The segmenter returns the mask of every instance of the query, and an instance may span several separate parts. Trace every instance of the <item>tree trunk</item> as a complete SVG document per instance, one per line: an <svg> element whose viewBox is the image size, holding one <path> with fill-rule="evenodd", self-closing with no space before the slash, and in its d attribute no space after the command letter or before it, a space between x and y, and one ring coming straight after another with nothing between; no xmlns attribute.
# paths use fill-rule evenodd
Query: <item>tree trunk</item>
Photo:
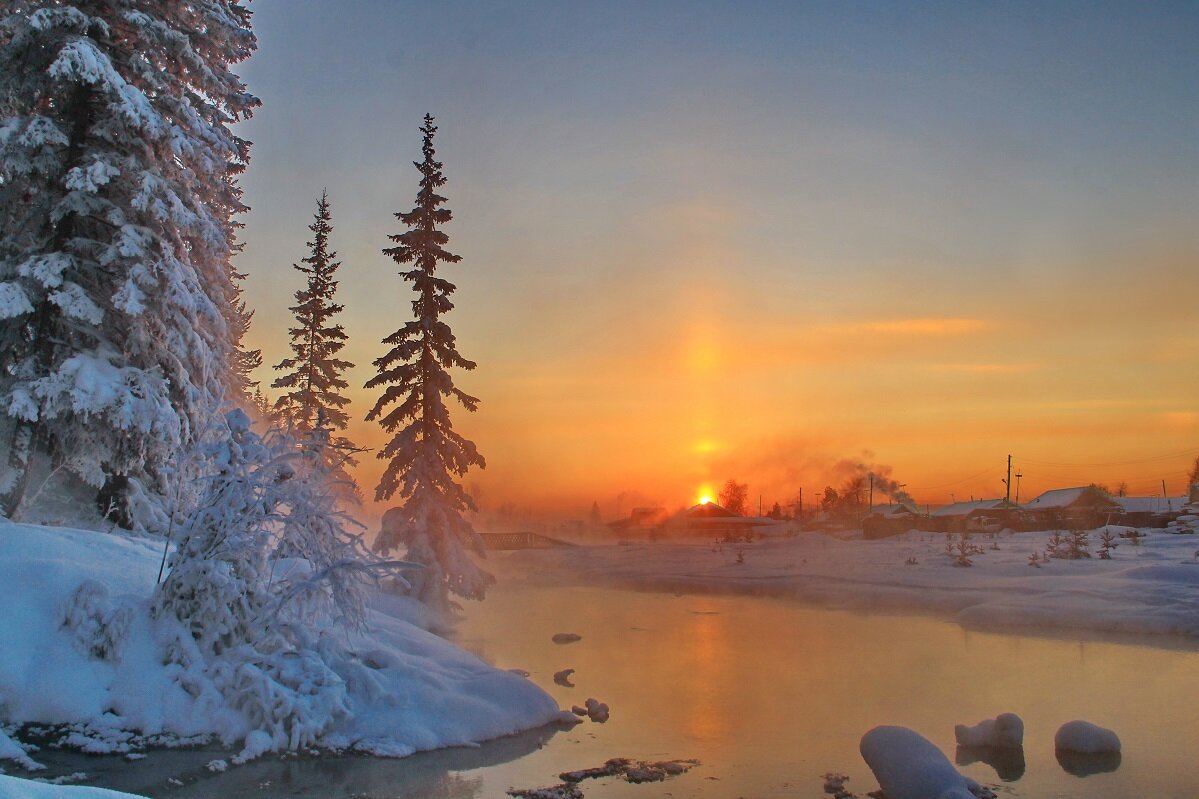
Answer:
<svg viewBox="0 0 1199 799"><path fill-rule="evenodd" d="M36 429L35 424L27 421L18 421L12 435L8 463L13 473L12 482L8 489L0 498L0 504L5 515L11 520L19 521L22 502L28 490L30 479Z"/></svg>

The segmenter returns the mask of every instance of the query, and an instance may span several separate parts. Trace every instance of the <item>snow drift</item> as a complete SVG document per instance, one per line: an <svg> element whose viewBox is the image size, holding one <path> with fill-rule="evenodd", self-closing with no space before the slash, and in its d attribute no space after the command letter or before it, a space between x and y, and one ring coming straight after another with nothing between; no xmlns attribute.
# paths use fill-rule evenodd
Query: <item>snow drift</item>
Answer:
<svg viewBox="0 0 1199 799"><path fill-rule="evenodd" d="M149 613L164 542L88 531L14 524L0 519L0 586L4 586L4 609L0 619L0 721L72 725L71 743L92 752L122 752L134 746L129 732L155 736L164 744L204 735L241 748L240 758L302 744L396 756L447 746L466 745L536 727L563 718L553 699L519 675L493 668L446 641L382 611L388 603L371 603L364 632L313 626L313 648L281 659L280 671L267 680L249 663L239 663L235 673L224 674L201 658L188 657L173 619L155 618ZM264 728L264 719L277 716L279 702L296 703L285 710L308 725L298 739ZM229 704L221 681L236 680L243 703Z"/></svg>

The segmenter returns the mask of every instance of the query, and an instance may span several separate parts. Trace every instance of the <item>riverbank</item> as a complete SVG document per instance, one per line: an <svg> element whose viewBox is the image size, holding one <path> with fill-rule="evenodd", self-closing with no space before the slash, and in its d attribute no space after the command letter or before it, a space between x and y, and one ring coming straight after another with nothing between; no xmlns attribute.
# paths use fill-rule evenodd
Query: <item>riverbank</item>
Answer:
<svg viewBox="0 0 1199 799"><path fill-rule="evenodd" d="M1103 529L1088 533L1091 556L1073 560L1043 557L1050 533L1005 533L970 538L969 566L959 564L958 537L952 537L953 553L946 553L946 535L915 532L880 540L864 540L859 533L840 539L819 533L805 533L789 538L737 544L706 542L636 542L498 554L495 564L515 578L546 585L598 585L671 592L744 594L787 598L826 608L930 614L952 619L970 630L1059 631L1113 635L1176 637L1199 643L1199 537L1139 529L1139 540L1118 537L1131 528L1111 528L1117 546L1106 560L1098 556Z"/></svg>
<svg viewBox="0 0 1199 799"><path fill-rule="evenodd" d="M336 621L311 620L312 652L291 654L290 668L272 681L254 663L234 666L179 654L180 635L149 612L162 557L163 541L74 529L0 522L0 761L36 773L38 751L18 744L10 736L36 737L43 747L62 746L90 753L129 756L166 747L219 745L226 753L212 759L231 764L252 760L265 752L300 748L399 757L443 747L468 745L538 727L566 717L548 694L520 676L491 666L448 641L413 625L399 598L377 597L362 630L348 630ZM306 726L303 738L292 728L292 741L263 732L263 717L280 706ZM250 698L238 705L228 699L230 684L246 687L235 695ZM318 683L307 680L313 672L326 677Z"/></svg>

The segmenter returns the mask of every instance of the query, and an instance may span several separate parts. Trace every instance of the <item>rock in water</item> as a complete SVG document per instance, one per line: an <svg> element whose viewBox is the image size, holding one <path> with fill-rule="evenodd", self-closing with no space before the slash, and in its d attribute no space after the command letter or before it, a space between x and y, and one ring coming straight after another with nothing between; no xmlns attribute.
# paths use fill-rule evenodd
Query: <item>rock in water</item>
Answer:
<svg viewBox="0 0 1199 799"><path fill-rule="evenodd" d="M877 779L887 799L976 799L971 789L973 782L962 776L943 753L932 743L911 729L897 726L879 726L866 733L860 741L860 752Z"/></svg>
<svg viewBox="0 0 1199 799"><path fill-rule="evenodd" d="M552 638L553 643L562 645L576 642L581 640L583 636L573 633L556 633Z"/></svg>
<svg viewBox="0 0 1199 799"><path fill-rule="evenodd" d="M1075 720L1062 724L1055 736L1055 749L1089 754L1098 753L1120 753L1121 743L1115 732L1086 721Z"/></svg>
<svg viewBox="0 0 1199 799"><path fill-rule="evenodd" d="M955 735L957 743L962 746L1018 748L1022 747L1024 727L1022 719L1014 713L1002 713L994 719L985 720L972 727L961 725L955 725Z"/></svg>
<svg viewBox="0 0 1199 799"><path fill-rule="evenodd" d="M577 687L570 681L570 677L576 670L572 668L568 668L557 672L553 675L553 681L557 684L566 687Z"/></svg>

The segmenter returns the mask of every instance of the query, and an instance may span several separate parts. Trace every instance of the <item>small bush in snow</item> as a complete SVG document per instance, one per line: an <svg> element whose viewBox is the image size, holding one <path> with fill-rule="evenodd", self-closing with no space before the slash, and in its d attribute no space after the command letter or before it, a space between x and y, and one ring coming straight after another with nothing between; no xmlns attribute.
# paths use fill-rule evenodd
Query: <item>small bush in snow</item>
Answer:
<svg viewBox="0 0 1199 799"><path fill-rule="evenodd" d="M113 608L106 587L94 580L85 580L66 601L61 611L61 627L72 632L73 642L90 657L107 661L117 661L132 618L132 610L127 607Z"/></svg>

